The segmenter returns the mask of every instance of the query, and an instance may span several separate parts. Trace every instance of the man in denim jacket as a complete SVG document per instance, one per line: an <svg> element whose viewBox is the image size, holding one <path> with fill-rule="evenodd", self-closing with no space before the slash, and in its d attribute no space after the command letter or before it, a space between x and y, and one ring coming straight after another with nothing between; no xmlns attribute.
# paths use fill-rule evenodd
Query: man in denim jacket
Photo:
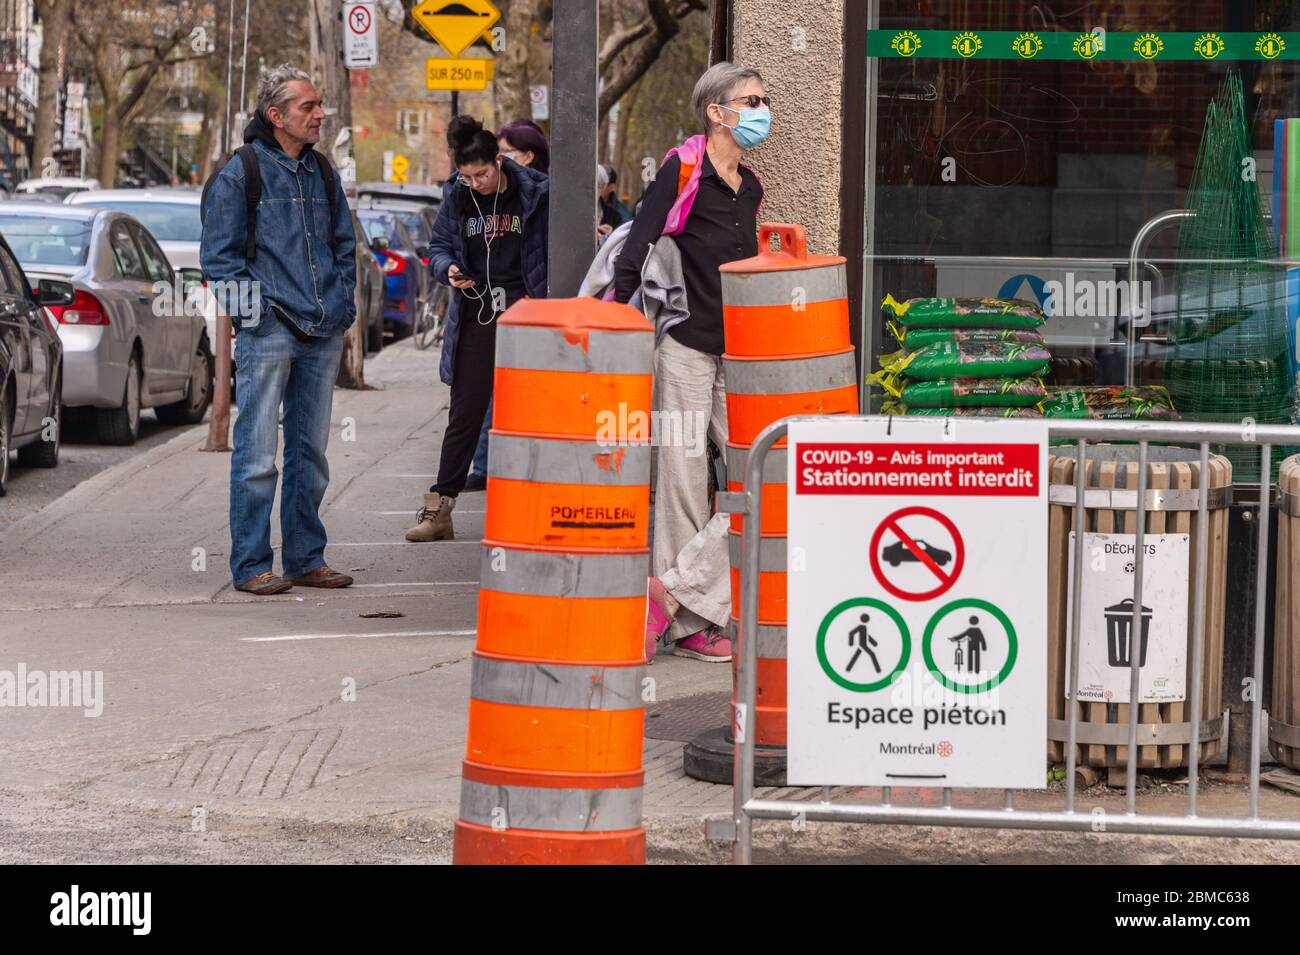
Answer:
<svg viewBox="0 0 1300 955"><path fill-rule="evenodd" d="M201 260L206 280L253 288L251 314L235 316L238 417L235 422L230 494L231 570L236 589L260 595L278 594L293 586L348 587L353 579L330 568L324 560L326 533L318 512L328 483L326 449L331 423L332 394L340 360L343 334L354 321L355 243L348 205L337 175L310 148L318 141L323 113L320 95L305 72L285 64L263 75L258 84L256 112L243 137L256 153L262 193L256 210L255 253L251 260L246 256L247 220L244 167L238 156L227 163L212 183L205 205ZM281 511L283 577L275 576L269 525L276 487L277 417L282 402L285 445ZM325 175L335 196L332 216Z"/></svg>

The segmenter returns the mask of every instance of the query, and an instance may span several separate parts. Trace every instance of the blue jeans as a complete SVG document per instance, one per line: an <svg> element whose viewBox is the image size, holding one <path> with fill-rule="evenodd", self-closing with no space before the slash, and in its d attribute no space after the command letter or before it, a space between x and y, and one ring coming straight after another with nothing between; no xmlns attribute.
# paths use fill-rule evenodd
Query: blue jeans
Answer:
<svg viewBox="0 0 1300 955"><path fill-rule="evenodd" d="M284 577L295 578L324 565L326 533L318 512L330 477L326 452L330 429L333 390L341 357L342 336L340 332L319 343L300 343L283 324L269 317L265 328L239 332L236 348L237 402L239 413L235 421L230 490L231 572L236 585L273 568L270 525L277 479L278 412L283 401L284 456L281 501L282 564Z"/></svg>
<svg viewBox="0 0 1300 955"><path fill-rule="evenodd" d="M472 463L471 471L476 474L486 476L489 442L489 435L492 419L492 402L490 402L478 441Z"/></svg>

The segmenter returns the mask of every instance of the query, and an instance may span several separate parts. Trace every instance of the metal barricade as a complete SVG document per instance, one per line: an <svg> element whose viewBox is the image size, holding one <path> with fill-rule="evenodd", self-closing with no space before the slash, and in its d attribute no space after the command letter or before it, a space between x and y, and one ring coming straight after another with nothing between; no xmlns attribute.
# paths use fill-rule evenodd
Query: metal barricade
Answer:
<svg viewBox="0 0 1300 955"><path fill-rule="evenodd" d="M821 802L754 798L755 735L745 716L755 710L757 643L741 638L740 647L738 713L733 715L737 749L733 786L733 816L725 834L734 840L734 862L747 865L752 859L752 820L801 818L814 821L1082 832L1096 828L1091 814L1075 812L1075 775L1078 711L1070 705L1064 809L1058 811L1016 810L1011 789L1004 790L1002 809L956 808L950 787L943 790L943 807L893 805L890 787L883 787L880 804L831 803L829 787L823 787ZM1132 632L1140 632L1143 589L1144 536L1147 508L1147 463L1149 442L1199 446L1201 474L1207 473L1211 444L1258 445L1262 475L1270 474L1273 445L1300 445L1300 426L1255 424L1247 435L1235 425L1145 421L1049 420L1049 438L1077 441L1074 510L1072 633L1080 634L1083 578L1086 454L1089 444L1117 440L1138 443ZM1183 815L1138 815L1136 805L1139 706L1129 706L1125 814L1107 814L1104 831L1118 833L1211 836L1300 840L1300 820L1262 819L1259 814L1266 607L1265 592L1272 487L1266 480L1260 485L1253 655L1254 694L1252 703L1248 817L1201 816L1197 812L1200 746L1189 746L1187 814ZM1209 481L1199 482L1193 602L1191 715L1199 730L1203 673L1205 578L1208 544ZM762 502L763 464L770 449L787 434L789 422L819 419L810 416L781 419L764 429L753 443L747 466L744 491L719 494L721 511L758 515ZM741 634L757 632L760 525L756 519L744 522L741 573ZM1071 700L1078 700L1080 639L1072 639L1067 674ZM1140 654L1130 654L1130 700L1139 699ZM884 421L882 416L858 416L857 421Z"/></svg>

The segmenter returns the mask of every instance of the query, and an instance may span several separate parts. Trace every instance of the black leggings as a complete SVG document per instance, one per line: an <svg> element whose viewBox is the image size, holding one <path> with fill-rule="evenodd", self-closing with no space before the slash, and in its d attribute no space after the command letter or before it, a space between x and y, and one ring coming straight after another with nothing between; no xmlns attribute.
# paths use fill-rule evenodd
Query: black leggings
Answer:
<svg viewBox="0 0 1300 955"><path fill-rule="evenodd" d="M485 325L478 322L473 308L467 308L462 304L448 419L442 443L437 482L429 489L447 497L456 497L463 490L492 395L495 355L496 319ZM483 311L490 314L490 306Z"/></svg>

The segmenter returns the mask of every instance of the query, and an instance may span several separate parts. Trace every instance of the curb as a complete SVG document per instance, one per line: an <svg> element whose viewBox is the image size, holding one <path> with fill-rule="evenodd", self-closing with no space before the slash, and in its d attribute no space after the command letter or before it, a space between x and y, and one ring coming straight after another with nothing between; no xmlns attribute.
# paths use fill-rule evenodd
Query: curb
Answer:
<svg viewBox="0 0 1300 955"><path fill-rule="evenodd" d="M108 487L115 486L132 476L184 451L197 448L205 438L208 427L206 421L184 431L165 442L139 455L105 469L79 484L45 507L13 524L0 538L0 548L24 544L80 508L84 502L92 499Z"/></svg>
<svg viewBox="0 0 1300 955"><path fill-rule="evenodd" d="M210 423L206 420L202 423L182 431L164 443L101 471L73 488L39 511L16 522L0 535L0 548L23 545L82 507L83 503L92 499L109 487L114 487L136 474L159 464L173 456L188 450L197 450L205 439ZM368 362L375 372L383 371L383 365L402 359L402 355L395 350L387 363L383 360L391 348L386 348ZM365 393L336 387L335 392L335 409L341 397Z"/></svg>

